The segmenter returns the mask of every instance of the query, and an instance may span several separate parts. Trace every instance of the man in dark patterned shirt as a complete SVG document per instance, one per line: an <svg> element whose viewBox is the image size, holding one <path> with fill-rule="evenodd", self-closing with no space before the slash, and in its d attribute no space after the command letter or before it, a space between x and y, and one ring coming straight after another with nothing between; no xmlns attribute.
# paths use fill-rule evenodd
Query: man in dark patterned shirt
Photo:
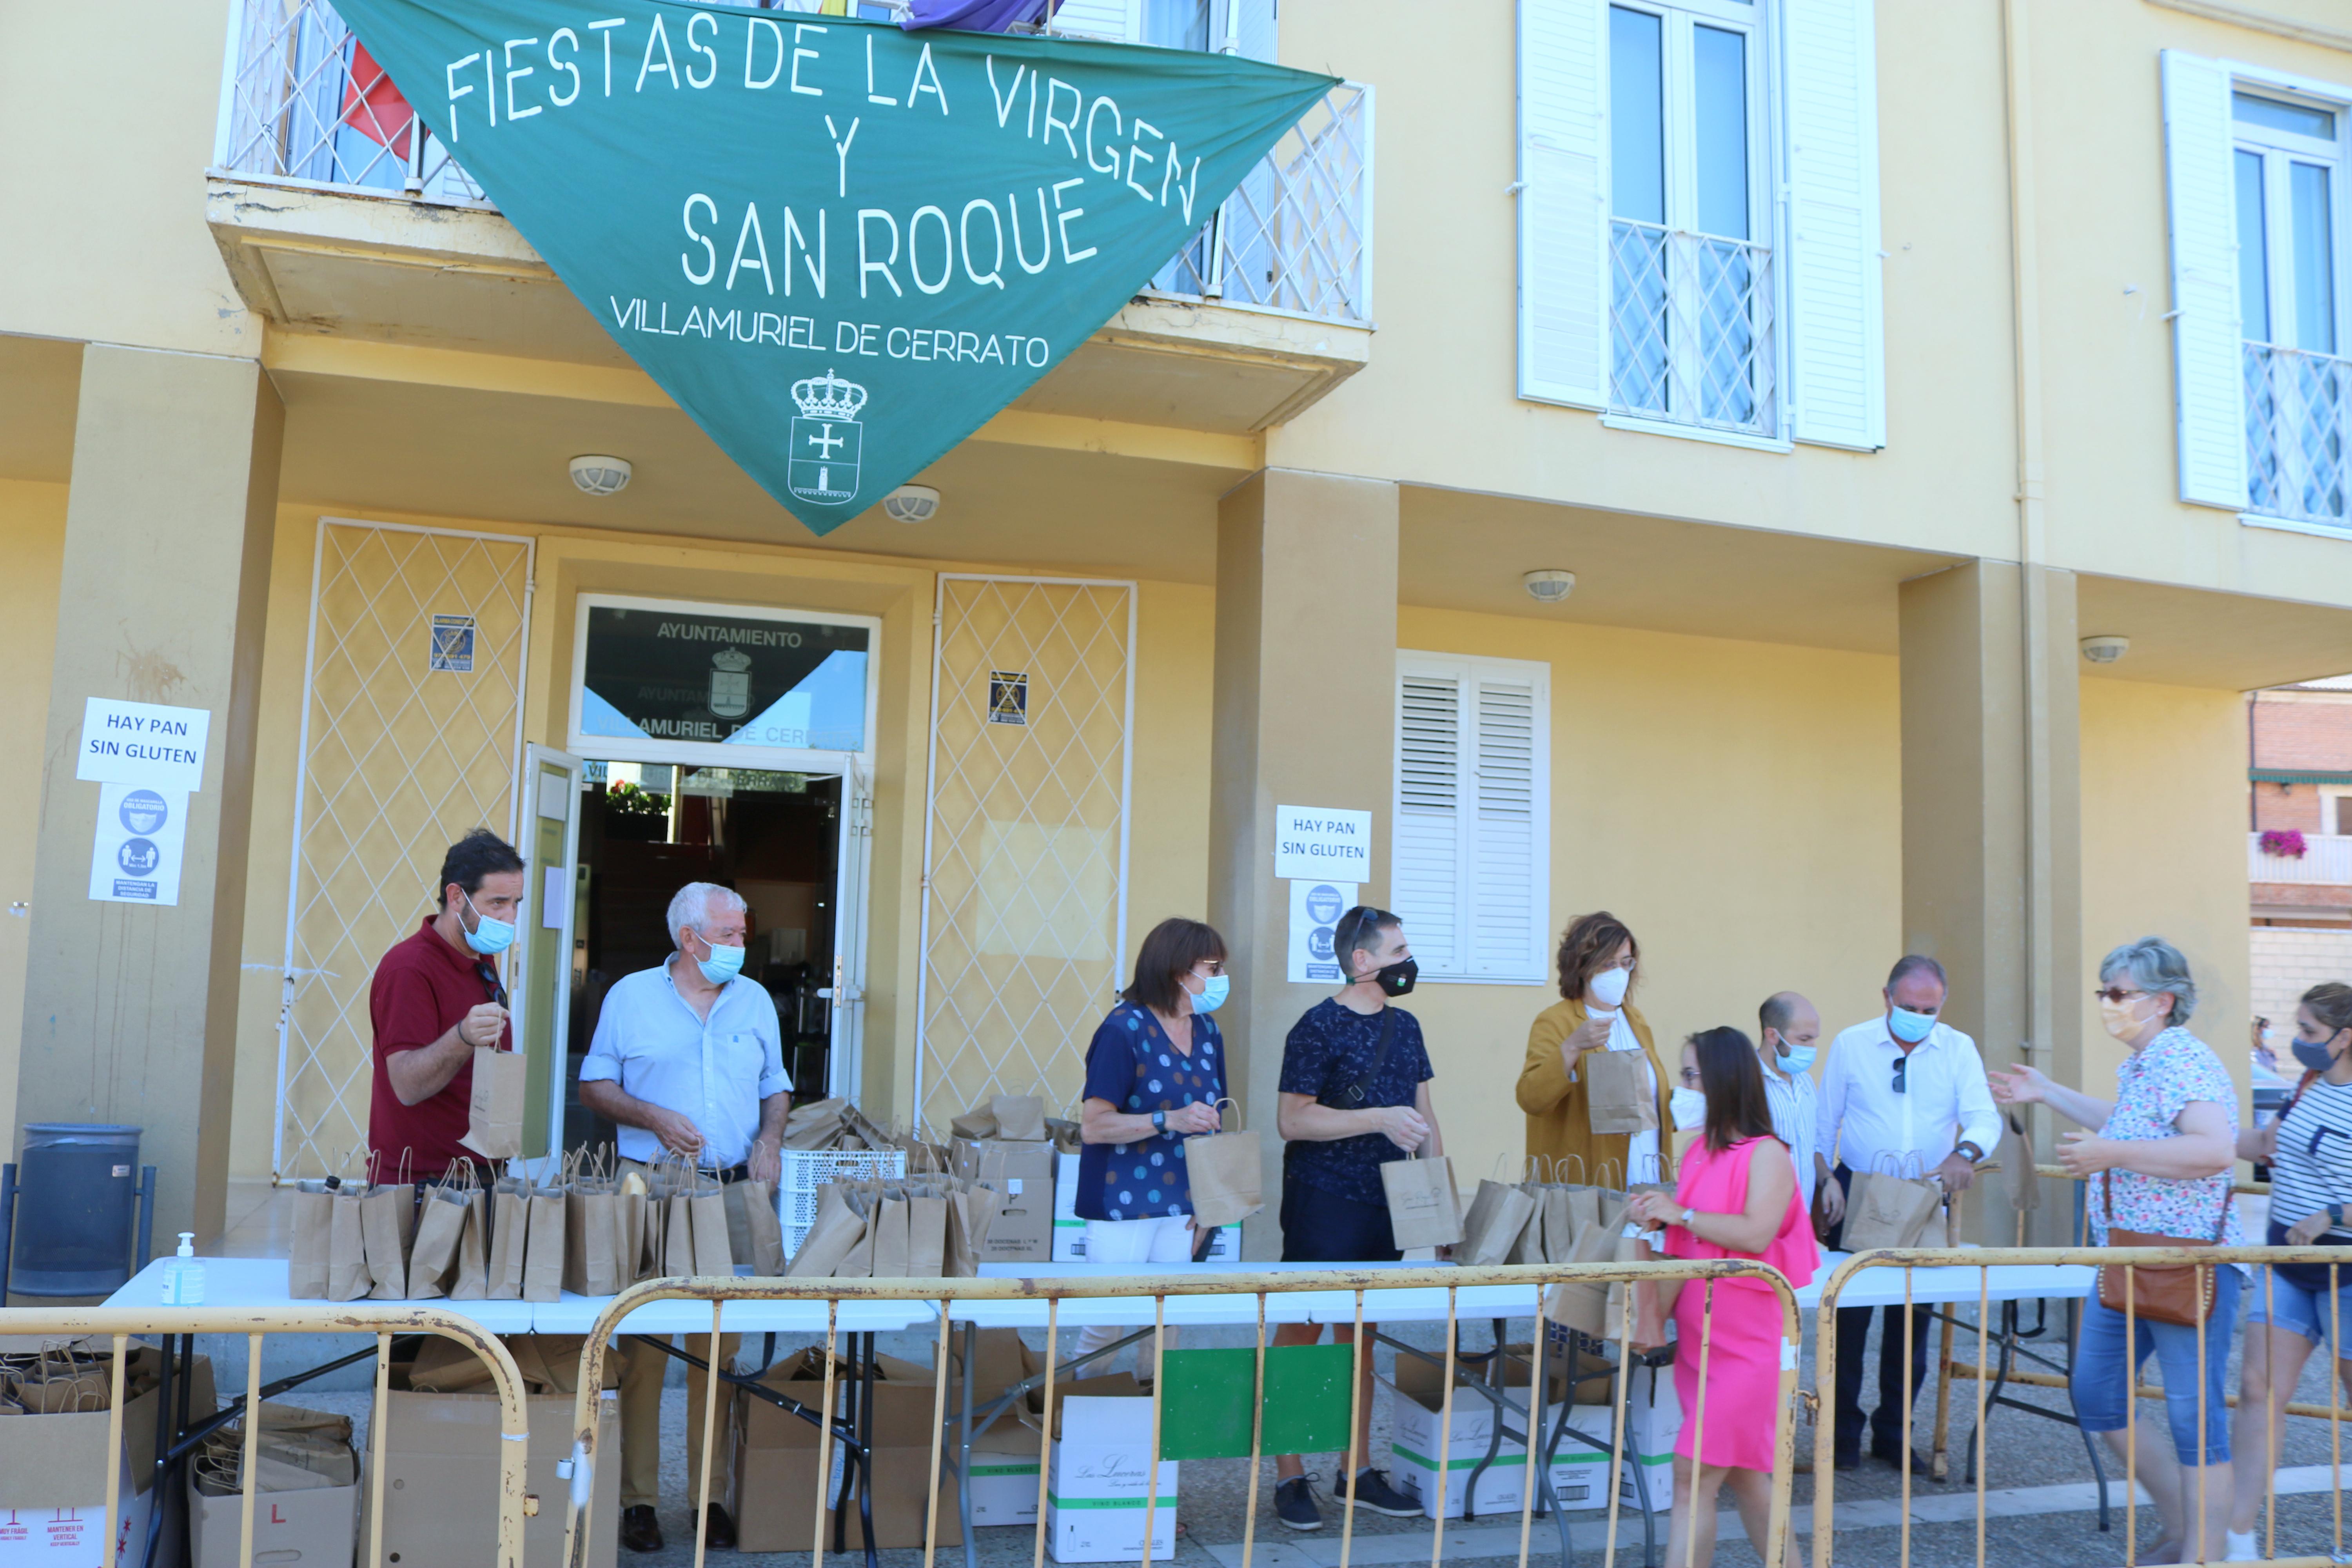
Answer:
<svg viewBox="0 0 2352 1568"><path fill-rule="evenodd" d="M1286 1037L1279 1081L1278 1123L1285 1148L1282 1223L1285 1261L1343 1263L1398 1260L1380 1167L1388 1161L1444 1152L1428 1087L1433 1072L1417 1018L1391 1003L1412 991L1417 973L1399 917L1386 911L1359 905L1342 916L1335 931L1335 955L1349 983L1304 1015ZM1418 1515L1422 1507L1394 1489L1385 1473L1367 1463L1373 1391L1370 1349L1359 1358L1357 1474L1334 1476L1334 1497L1395 1518ZM1276 1512L1285 1526L1302 1531L1320 1529L1321 1517L1300 1455L1278 1456ZM1279 1345L1315 1343L1319 1325L1280 1326L1274 1340ZM1347 1342L1353 1329L1335 1325L1335 1339ZM1365 1324L1367 1348L1376 1327Z"/></svg>

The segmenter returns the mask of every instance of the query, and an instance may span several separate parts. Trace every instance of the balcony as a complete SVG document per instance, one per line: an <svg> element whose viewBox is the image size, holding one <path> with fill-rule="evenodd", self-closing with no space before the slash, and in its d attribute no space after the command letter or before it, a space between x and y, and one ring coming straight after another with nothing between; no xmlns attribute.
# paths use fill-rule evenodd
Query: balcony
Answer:
<svg viewBox="0 0 2352 1568"><path fill-rule="evenodd" d="M1612 300L1611 411L1617 415L1767 439L1780 437L1774 281L1769 246L1620 218L1611 222Z"/></svg>
<svg viewBox="0 0 2352 1568"><path fill-rule="evenodd" d="M2305 835L2305 853L2300 857L2273 855L2263 852L2261 833L2248 833L2249 880L2255 883L2283 884L2352 885L2352 836Z"/></svg>
<svg viewBox="0 0 2352 1568"><path fill-rule="evenodd" d="M623 368L630 363L436 139L425 129L327 0L241 0L235 8L214 166L209 172L208 218L246 303L289 331ZM1348 83L1311 109L1124 310L1022 397L1017 406L1047 413L1238 434L1255 432L1295 416L1368 363L1371 325L1371 89Z"/></svg>
<svg viewBox="0 0 2352 1568"><path fill-rule="evenodd" d="M2247 341L2242 347L2248 439L2248 510L2261 516L2335 527L2347 525L2346 453L2352 423L2352 361L2326 353Z"/></svg>

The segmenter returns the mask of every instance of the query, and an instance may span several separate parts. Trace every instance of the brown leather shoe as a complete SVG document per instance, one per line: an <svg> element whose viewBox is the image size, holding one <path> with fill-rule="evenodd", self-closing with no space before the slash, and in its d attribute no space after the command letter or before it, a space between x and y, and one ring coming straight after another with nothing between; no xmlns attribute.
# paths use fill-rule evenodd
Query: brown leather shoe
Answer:
<svg viewBox="0 0 2352 1568"><path fill-rule="evenodd" d="M635 1552L658 1552L664 1548L664 1541L653 1507L649 1505L635 1505L622 1510L618 1533L619 1543Z"/></svg>
<svg viewBox="0 0 2352 1568"><path fill-rule="evenodd" d="M728 1512L720 1504L711 1503L707 1506L704 1531L704 1544L708 1550L734 1550L738 1544L735 1525Z"/></svg>

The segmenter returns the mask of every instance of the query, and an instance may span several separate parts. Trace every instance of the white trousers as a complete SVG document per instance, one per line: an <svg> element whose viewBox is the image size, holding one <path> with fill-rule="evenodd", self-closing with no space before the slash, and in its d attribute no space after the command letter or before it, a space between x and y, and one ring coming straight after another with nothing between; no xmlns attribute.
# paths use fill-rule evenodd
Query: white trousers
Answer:
<svg viewBox="0 0 2352 1568"><path fill-rule="evenodd" d="M1194 1237L1186 1215L1160 1215L1131 1220L1087 1220L1087 1262L1129 1265L1190 1261ZM1082 1357L1107 1347L1136 1331L1130 1326L1092 1325L1079 1331L1075 1354ZM1101 1376L1110 1371L1110 1363L1098 1362L1080 1369L1079 1376ZM1139 1371L1150 1373L1150 1341L1138 1352ZM1168 1331L1166 1343L1175 1344L1174 1331Z"/></svg>

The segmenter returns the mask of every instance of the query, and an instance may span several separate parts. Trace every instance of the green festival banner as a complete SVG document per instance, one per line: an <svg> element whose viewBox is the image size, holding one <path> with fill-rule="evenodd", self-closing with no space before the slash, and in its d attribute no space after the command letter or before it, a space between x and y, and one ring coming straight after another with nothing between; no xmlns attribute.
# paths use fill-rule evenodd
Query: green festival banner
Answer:
<svg viewBox="0 0 2352 1568"><path fill-rule="evenodd" d="M997 414L1111 317L1202 226L1248 171L1337 79L1226 56L1136 46L948 31L905 32L891 24L670 0L340 0L337 9L422 119L611 335L731 458L820 536L873 504Z"/></svg>

